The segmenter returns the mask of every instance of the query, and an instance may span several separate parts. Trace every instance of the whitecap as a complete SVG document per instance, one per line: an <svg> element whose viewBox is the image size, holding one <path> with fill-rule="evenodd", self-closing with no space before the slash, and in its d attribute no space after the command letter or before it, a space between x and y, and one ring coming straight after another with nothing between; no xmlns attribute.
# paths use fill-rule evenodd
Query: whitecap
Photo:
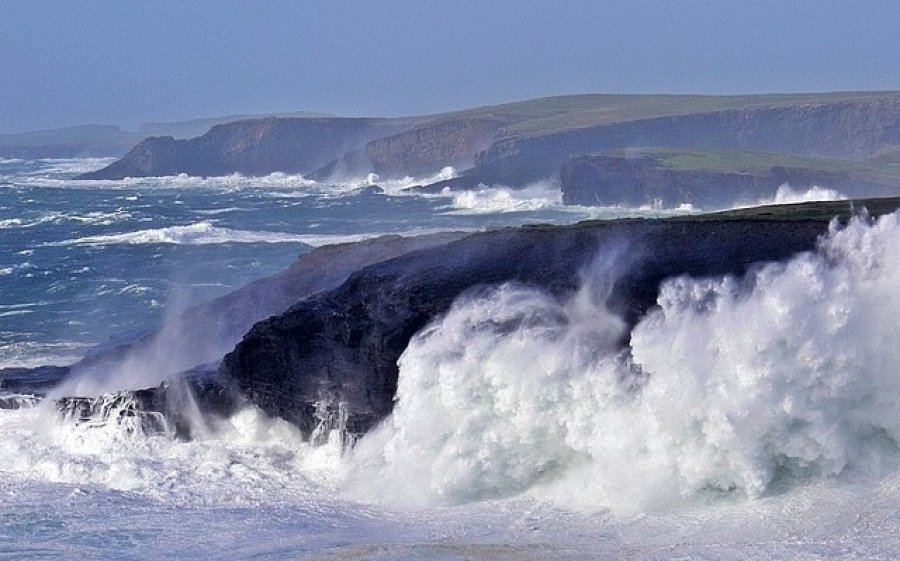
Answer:
<svg viewBox="0 0 900 561"><path fill-rule="evenodd" d="M150 244L200 245L232 243L304 243L304 236L280 232L234 230L215 226L211 222L203 221L194 224L113 234L90 236L55 243L49 245L105 245L126 244L131 245Z"/></svg>
<svg viewBox="0 0 900 561"><path fill-rule="evenodd" d="M417 334L399 360L400 373L393 415L361 440L351 456L345 488L351 497L419 506L457 504L526 493L565 507L592 511L609 508L621 513L652 511L706 495L729 494L753 499L768 495L776 485L840 475L850 470L860 474L900 468L900 417L896 397L900 392L900 348L895 344L900 306L895 280L900 277L900 214L891 214L871 224L859 217L842 230L834 226L818 251L760 269L748 278L669 279L661 287L657 307L632 329L628 353L617 350L625 325L603 305L610 271L603 267L586 275L583 290L566 302L531 288L506 284L478 297L459 298L450 311ZM390 495L362 482L374 481L390 486Z"/></svg>

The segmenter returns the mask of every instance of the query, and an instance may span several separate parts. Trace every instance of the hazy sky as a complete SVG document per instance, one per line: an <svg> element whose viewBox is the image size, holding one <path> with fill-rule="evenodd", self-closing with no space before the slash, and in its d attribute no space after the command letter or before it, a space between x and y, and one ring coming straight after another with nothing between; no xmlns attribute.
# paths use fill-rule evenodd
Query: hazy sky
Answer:
<svg viewBox="0 0 900 561"><path fill-rule="evenodd" d="M627 1L599 2L414 1L410 2L188 1L56 1L0 0L0 132L13 132L86 123L110 123L132 128L142 122L231 114L307 110L350 115L391 115L425 113L555 94L591 92L663 92L720 93L900 89L900 2Z"/></svg>

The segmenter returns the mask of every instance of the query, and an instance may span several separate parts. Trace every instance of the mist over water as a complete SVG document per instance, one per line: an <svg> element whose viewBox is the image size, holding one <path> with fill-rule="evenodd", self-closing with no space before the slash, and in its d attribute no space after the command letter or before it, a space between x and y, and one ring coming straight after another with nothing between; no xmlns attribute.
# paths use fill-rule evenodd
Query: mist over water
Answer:
<svg viewBox="0 0 900 561"><path fill-rule="evenodd" d="M615 346L626 325L604 307L609 267L589 269L581 292L563 303L526 286L506 285L458 300L449 312L415 337L401 359L398 399L393 415L353 450L347 484L351 496L416 506L457 504L526 493L571 509L626 512L651 510L705 495L723 493L758 499L781 485L795 486L810 478L897 468L900 435L900 351L894 343L900 330L900 300L895 287L900 274L900 215L892 214L873 223L861 216L842 229L834 225L817 252L798 256L785 264L768 264L745 278L669 279L661 289L657 307L633 328L627 350ZM390 495L363 482L390 481Z"/></svg>

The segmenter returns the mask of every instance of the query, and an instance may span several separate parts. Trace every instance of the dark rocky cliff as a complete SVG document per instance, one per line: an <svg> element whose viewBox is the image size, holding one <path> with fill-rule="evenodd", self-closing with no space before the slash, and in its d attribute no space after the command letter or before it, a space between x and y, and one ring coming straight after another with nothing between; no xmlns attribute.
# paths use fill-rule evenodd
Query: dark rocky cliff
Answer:
<svg viewBox="0 0 900 561"><path fill-rule="evenodd" d="M185 140L177 140L171 137L151 137L140 142L123 158L100 170L82 175L78 179L120 179L127 177L175 175L181 173L198 176L215 176L236 173L247 175L264 175L275 172L304 173L320 168L343 154L362 149L369 140L397 133L410 127L410 123L402 120L333 118L266 118L246 120L214 126L203 136Z"/></svg>
<svg viewBox="0 0 900 561"><path fill-rule="evenodd" d="M281 315L257 324L224 360L220 373L235 384L248 398L269 413L288 419L310 434L319 420L315 411L344 404L349 415L349 431L363 433L391 412L398 374L397 360L413 335L448 308L457 297L478 287L513 281L541 288L560 297L574 292L579 284L579 272L594 259L610 250L626 257L619 263L619 275L610 292L609 306L632 323L655 302L659 283L666 277L683 274L706 275L742 272L754 262L781 259L799 251L811 249L825 229L823 221L710 220L706 221L627 221L560 228L530 228L477 234L445 245L410 253L360 270L338 288L305 299Z"/></svg>

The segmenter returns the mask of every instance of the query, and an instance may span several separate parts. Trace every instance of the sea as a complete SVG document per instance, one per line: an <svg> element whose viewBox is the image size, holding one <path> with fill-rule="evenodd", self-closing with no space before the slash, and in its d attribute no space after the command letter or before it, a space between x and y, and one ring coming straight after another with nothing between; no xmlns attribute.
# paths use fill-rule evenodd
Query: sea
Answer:
<svg viewBox="0 0 900 561"><path fill-rule="evenodd" d="M473 300L462 301L414 338L401 359L396 411L383 424L350 447L337 433L313 447L294 426L247 406L191 441L141 430L126 418L73 423L50 405L18 395L19 409L0 409L0 559L836 559L894 559L900 556L900 367L900 217L891 215L875 220L861 217L824 235L818 251L754 270L752 278L669 279L660 290L659 305L630 332L629 359L615 349L625 325L605 308L589 282L566 303L522 286L499 286ZM0 160L0 368L71 364L96 348L135 339L190 306L222 296L256 279L278 273L314 247L392 234L413 235L631 216L650 217L697 212L692 206L676 209L566 206L552 180L514 189L491 185L475 191L428 193L410 188L455 176L451 167L431 177L383 180L374 175L320 184L298 175L133 178L116 181L80 181L72 178L110 163L103 159ZM840 193L781 189L766 200L782 202L840 197Z"/></svg>

